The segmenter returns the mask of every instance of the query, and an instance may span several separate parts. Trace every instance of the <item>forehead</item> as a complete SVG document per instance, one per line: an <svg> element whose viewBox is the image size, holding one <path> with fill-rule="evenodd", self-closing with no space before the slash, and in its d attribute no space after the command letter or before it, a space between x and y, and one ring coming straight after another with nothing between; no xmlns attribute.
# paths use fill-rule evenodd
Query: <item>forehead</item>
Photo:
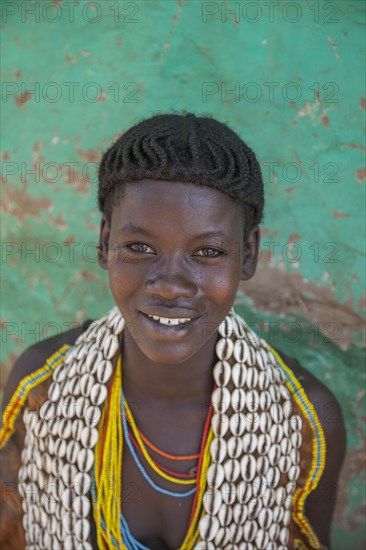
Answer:
<svg viewBox="0 0 366 550"><path fill-rule="evenodd" d="M243 223L242 208L222 192L204 185L199 185L187 182L179 182L147 180L140 181L126 184L122 198L112 210L112 225L123 225L127 223L140 224L147 226L157 226L167 230L181 229L184 227L185 231L198 232L220 228L229 233L241 232Z"/></svg>

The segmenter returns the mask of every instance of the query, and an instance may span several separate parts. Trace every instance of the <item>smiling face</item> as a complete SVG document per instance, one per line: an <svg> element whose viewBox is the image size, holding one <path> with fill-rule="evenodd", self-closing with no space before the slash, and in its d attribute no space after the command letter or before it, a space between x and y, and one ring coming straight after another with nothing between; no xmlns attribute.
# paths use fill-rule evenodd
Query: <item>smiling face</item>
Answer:
<svg viewBox="0 0 366 550"><path fill-rule="evenodd" d="M190 359L204 346L210 346L217 337L216 329L232 307L240 279L248 279L254 274L258 248L258 230L253 230L243 243L243 218L242 209L223 193L214 189L189 183L143 180L125 185L124 196L113 209L110 225L103 216L101 231L102 253L100 263L103 268L108 269L110 286L115 300L127 324L130 334L127 341L138 346L142 353L152 361L159 363L178 363Z"/></svg>

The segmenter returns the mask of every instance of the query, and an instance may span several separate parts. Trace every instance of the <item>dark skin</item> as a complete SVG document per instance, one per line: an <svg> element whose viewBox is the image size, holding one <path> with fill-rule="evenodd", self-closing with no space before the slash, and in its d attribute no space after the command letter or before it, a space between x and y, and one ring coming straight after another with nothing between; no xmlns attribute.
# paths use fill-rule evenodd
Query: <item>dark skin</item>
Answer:
<svg viewBox="0 0 366 550"><path fill-rule="evenodd" d="M103 215L100 236L101 249L100 266L108 271L112 294L127 324L121 343L123 362L123 390L140 430L159 448L176 455L186 455L198 452L213 385L212 370L215 360L216 329L233 304L240 280L249 280L255 274L259 245L259 229L255 228L244 238L242 209L221 192L202 186L179 182L142 181L126 185L124 197L113 209L110 223ZM138 470L126 445L124 445L122 503L123 513L133 535L152 550L178 549L187 531L193 497L175 498L158 493L148 485ZM335 502L336 486L345 451L345 433L341 410L332 393L294 360L281 353L285 362L300 380L310 400L315 406L325 434L327 449L326 466L317 490L317 498L309 498L306 504L306 514L322 544L329 546L330 525ZM172 318L193 318L183 329L166 328L147 318L147 313ZM175 463L153 454L159 463L176 471L187 472L197 463L193 461ZM178 486L162 479L147 467L150 476L159 486L177 492L184 492L193 486ZM7 394L11 396L12 378ZM207 232L220 232L208 237ZM47 357L53 352L47 349Z"/></svg>

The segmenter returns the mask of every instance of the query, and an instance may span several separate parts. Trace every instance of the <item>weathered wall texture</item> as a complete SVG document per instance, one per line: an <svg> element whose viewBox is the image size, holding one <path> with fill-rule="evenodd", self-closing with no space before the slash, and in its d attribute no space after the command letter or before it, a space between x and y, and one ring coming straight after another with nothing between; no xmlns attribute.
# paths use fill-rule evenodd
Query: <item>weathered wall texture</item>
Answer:
<svg viewBox="0 0 366 550"><path fill-rule="evenodd" d="M2 2L2 43L3 179L2 207L3 239L1 264L4 289L2 299L2 384L17 355L36 340L54 334L83 319L97 316L112 304L105 273L96 266L95 255L99 217L96 207L95 164L112 138L138 120L155 112L183 108L200 113L211 113L237 130L258 153L266 185L267 205L262 234L262 258L255 280L243 286L237 300L247 319L268 337L271 322L271 339L327 383L342 403L348 430L348 450L333 533L333 549L354 550L364 548L363 504L365 385L362 355L362 325L364 266L363 234L365 169L362 122L364 118L363 20L365 7L362 1L266 2L135 1L36 1Z"/></svg>

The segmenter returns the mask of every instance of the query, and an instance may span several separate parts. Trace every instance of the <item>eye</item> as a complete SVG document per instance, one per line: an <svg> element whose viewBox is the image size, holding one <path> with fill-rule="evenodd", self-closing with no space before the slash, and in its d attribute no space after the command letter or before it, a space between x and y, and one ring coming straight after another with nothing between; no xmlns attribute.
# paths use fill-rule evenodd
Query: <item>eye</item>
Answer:
<svg viewBox="0 0 366 550"><path fill-rule="evenodd" d="M139 243L134 243L126 244L125 246L128 252L129 252L137 254L142 253L146 253L150 254L155 252L154 251L150 246L145 243L137 242Z"/></svg>
<svg viewBox="0 0 366 550"><path fill-rule="evenodd" d="M210 247L206 247L199 249L194 255L199 256L205 258L217 258L223 255L224 253L223 251L215 248Z"/></svg>

